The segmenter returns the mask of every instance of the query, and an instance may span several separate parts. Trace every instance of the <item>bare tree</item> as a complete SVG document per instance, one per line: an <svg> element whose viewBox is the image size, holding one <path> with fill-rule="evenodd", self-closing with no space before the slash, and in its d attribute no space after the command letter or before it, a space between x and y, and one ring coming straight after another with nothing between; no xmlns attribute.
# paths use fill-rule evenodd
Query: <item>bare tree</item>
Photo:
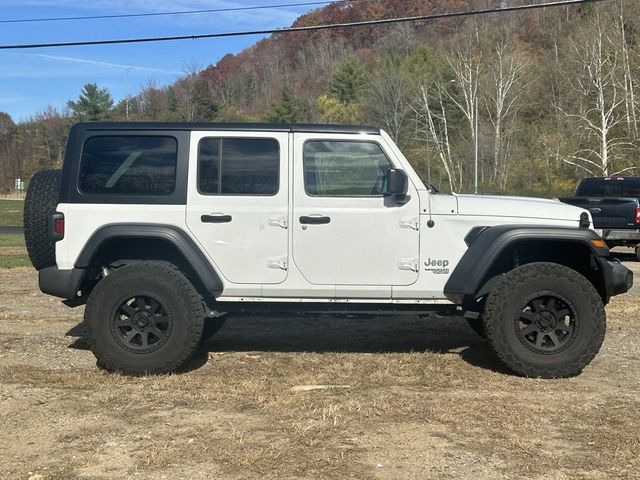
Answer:
<svg viewBox="0 0 640 480"><path fill-rule="evenodd" d="M469 48L460 49L451 56L448 60L450 66L454 74L455 79L452 81L459 87L460 95L457 95L448 87L445 92L448 98L455 104L462 114L469 126L471 145L478 145L478 116L479 89L480 78L482 73L483 61L483 53L475 39L472 39L473 45Z"/></svg>
<svg viewBox="0 0 640 480"><path fill-rule="evenodd" d="M509 41L504 38L497 42L489 66L491 83L490 92L486 100L488 111L494 134L492 180L497 181L502 189L506 188L509 170L509 164L508 160L513 131L510 124L517 114L518 102L524 90L524 80L528 66L527 62L509 45Z"/></svg>
<svg viewBox="0 0 640 480"><path fill-rule="evenodd" d="M403 130L410 116L411 110L410 100L411 94L411 83L407 73L399 62L392 59L371 79L365 107L369 116L383 124L385 129L396 142L401 143Z"/></svg>
<svg viewBox="0 0 640 480"><path fill-rule="evenodd" d="M619 54L614 42L608 33L609 29L605 27L601 13L597 12L592 23L593 31L574 44L573 50L580 70L578 74L568 78L568 82L578 94L579 98L577 113L558 106L567 117L575 121L583 135L586 146L563 160L568 164L576 166L592 175L596 174L605 175L621 173L631 169L632 167L617 171L613 168L616 162L618 151L631 144L626 139L615 135L615 129L625 118L622 108L625 102L625 95L620 93L623 88L619 79ZM597 140L597 145L593 145L593 139Z"/></svg>
<svg viewBox="0 0 640 480"><path fill-rule="evenodd" d="M423 84L420 88L420 94L417 104L413 106L420 132L429 140L429 144L442 164L448 179L451 192L460 191L462 184L462 164L457 161L452 153L449 128L448 114L446 104L447 93L446 86L436 82L430 89Z"/></svg>
<svg viewBox="0 0 640 480"><path fill-rule="evenodd" d="M637 109L636 94L635 92L637 84L636 78L632 75L629 49L629 45L627 37L627 24L625 12L625 4L624 0L619 0L616 15L616 20L618 32L620 48L620 54L622 62L624 96L627 130L630 138L634 140L638 139Z"/></svg>

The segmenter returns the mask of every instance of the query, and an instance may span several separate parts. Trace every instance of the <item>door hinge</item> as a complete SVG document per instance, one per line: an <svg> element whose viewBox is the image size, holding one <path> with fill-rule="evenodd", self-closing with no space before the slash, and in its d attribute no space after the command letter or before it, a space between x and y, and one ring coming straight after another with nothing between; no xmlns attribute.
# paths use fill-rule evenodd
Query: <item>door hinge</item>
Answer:
<svg viewBox="0 0 640 480"><path fill-rule="evenodd" d="M269 225L273 226L277 226L284 229L287 229L287 218L285 217L274 217L269 219Z"/></svg>
<svg viewBox="0 0 640 480"><path fill-rule="evenodd" d="M417 217L413 217L409 218L401 218L399 222L400 227L403 228L410 228L417 231L419 230L419 218Z"/></svg>
<svg viewBox="0 0 640 480"><path fill-rule="evenodd" d="M267 259L267 266L268 268L285 270L285 272L288 268L288 266L287 257L271 257Z"/></svg>
<svg viewBox="0 0 640 480"><path fill-rule="evenodd" d="M398 268L401 270L416 272L416 273L419 272L419 267L418 260L414 258L402 258L398 260Z"/></svg>

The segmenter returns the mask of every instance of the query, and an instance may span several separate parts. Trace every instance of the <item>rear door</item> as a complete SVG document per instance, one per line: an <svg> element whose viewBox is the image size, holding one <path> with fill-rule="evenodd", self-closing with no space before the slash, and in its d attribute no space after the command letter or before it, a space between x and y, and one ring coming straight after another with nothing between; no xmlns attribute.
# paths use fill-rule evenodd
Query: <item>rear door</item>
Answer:
<svg viewBox="0 0 640 480"><path fill-rule="evenodd" d="M193 132L191 139L191 162L187 210L187 225L225 279L235 284L279 284L287 278L288 251L287 219L288 213L288 133L254 132L237 133L225 132Z"/></svg>
<svg viewBox="0 0 640 480"><path fill-rule="evenodd" d="M312 134L296 133L294 137L294 189L292 230L293 238L293 257L297 267L308 282L318 285L336 285L336 295L361 295L369 288L372 295L390 296L391 286L411 285L418 279L419 239L419 199L415 187L409 182L408 201L403 204L384 194L386 174L390 167L402 168L390 149L386 148L381 138L364 135L331 135L324 139Z"/></svg>

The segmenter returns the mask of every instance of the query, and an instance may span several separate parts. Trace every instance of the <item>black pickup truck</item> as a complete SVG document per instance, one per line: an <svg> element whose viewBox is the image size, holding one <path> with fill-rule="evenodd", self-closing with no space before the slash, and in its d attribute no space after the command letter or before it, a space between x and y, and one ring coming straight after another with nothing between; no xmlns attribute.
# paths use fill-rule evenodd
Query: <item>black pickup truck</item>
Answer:
<svg viewBox="0 0 640 480"><path fill-rule="evenodd" d="M618 246L626 246L635 247L638 258L640 260L640 177L593 177L582 180L577 189L574 197L560 198L560 201L586 209L592 214L594 229L602 231L601 235L610 248Z"/></svg>

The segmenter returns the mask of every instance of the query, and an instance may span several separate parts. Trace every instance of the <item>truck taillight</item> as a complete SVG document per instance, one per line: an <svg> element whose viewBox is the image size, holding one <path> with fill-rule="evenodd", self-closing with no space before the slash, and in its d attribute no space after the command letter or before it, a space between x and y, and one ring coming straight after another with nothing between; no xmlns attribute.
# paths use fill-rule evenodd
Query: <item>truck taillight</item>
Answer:
<svg viewBox="0 0 640 480"><path fill-rule="evenodd" d="M64 217L60 218L56 218L54 221L54 232L58 235L64 236L65 225L65 222Z"/></svg>
<svg viewBox="0 0 640 480"><path fill-rule="evenodd" d="M639 224L640 222L640 206L637 206L636 209L636 216L635 220L636 224Z"/></svg>
<svg viewBox="0 0 640 480"><path fill-rule="evenodd" d="M51 239L55 242L62 240L64 238L65 230L65 218L63 213L56 212L50 217L49 224L49 235Z"/></svg>

